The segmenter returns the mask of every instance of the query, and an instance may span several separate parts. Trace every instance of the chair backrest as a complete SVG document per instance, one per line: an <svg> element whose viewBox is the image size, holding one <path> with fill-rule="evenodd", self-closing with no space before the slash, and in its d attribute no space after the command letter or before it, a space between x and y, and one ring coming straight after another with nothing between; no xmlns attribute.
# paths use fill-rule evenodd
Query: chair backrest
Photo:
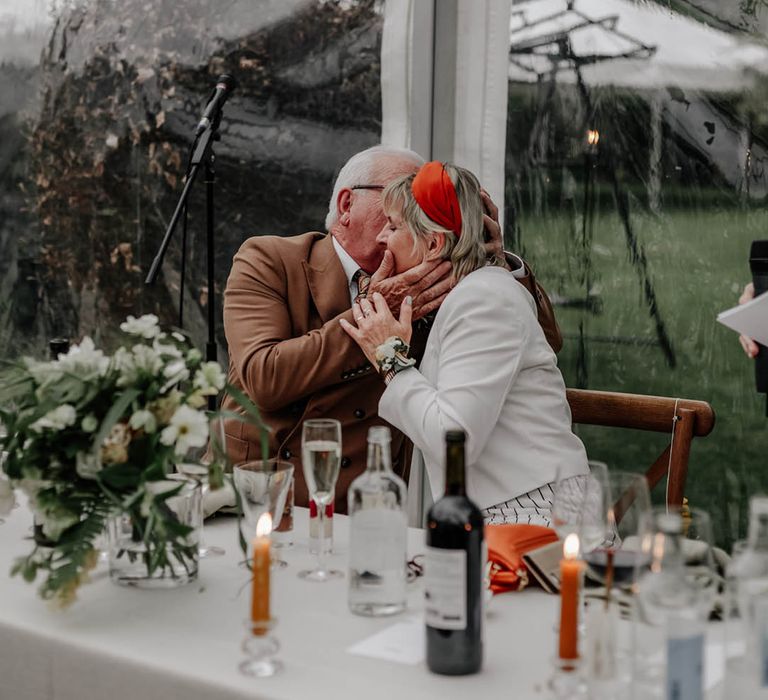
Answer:
<svg viewBox="0 0 768 700"><path fill-rule="evenodd" d="M627 428L665 433L671 436L670 443L645 473L651 489L668 473L667 492L667 504L682 507L687 474L691 443L693 438L707 436L715 425L715 413L707 402L677 398L575 389L567 389L567 398L571 409L573 424L580 424Z"/></svg>

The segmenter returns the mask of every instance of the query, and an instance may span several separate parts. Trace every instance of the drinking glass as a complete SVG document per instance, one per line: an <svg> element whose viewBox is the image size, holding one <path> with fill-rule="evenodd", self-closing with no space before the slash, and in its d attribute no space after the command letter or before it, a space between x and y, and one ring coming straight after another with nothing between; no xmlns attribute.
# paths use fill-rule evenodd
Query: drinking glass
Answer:
<svg viewBox="0 0 768 700"><path fill-rule="evenodd" d="M325 514L326 508L334 498L335 487L339 472L341 453L341 426L339 421L331 419L314 419L303 422L302 432L302 466L310 497L318 504L319 546L317 554L317 564L314 569L301 571L298 576L309 581L322 582L344 576L340 571L327 568L325 562L326 549L325 532Z"/></svg>
<svg viewBox="0 0 768 700"><path fill-rule="evenodd" d="M278 527L283 516L295 469L291 463L272 459L267 461L259 460L234 465L233 474L234 485L239 497L248 533L244 533L246 540L251 540L255 534L257 522L263 513L268 512L272 519L273 525L272 532ZM287 565L273 546L271 565L276 568L281 568Z"/></svg>
<svg viewBox="0 0 768 700"><path fill-rule="evenodd" d="M199 558L207 558L225 555L225 548L206 545L204 539L204 503L210 491L208 465L215 460L226 465L226 435L224 427L224 419L215 414L209 414L209 439L207 444L201 448L193 448L186 454L186 461L178 463L176 467L178 472L201 484L202 496L200 500L199 526L200 530L199 547Z"/></svg>
<svg viewBox="0 0 768 700"><path fill-rule="evenodd" d="M295 499L295 473L288 488L284 509L281 516L276 524L272 532L272 538L273 546L277 548L290 548L293 544L293 530Z"/></svg>

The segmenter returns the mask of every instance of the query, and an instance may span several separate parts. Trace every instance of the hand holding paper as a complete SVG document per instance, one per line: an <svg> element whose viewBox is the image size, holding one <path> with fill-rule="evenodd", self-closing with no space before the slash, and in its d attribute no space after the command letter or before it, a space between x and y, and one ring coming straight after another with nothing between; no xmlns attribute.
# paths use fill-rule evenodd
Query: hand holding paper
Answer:
<svg viewBox="0 0 768 700"><path fill-rule="evenodd" d="M768 345L768 294L763 294L738 306L718 314L717 320L724 325L764 345ZM742 342L746 352L753 356L746 345Z"/></svg>

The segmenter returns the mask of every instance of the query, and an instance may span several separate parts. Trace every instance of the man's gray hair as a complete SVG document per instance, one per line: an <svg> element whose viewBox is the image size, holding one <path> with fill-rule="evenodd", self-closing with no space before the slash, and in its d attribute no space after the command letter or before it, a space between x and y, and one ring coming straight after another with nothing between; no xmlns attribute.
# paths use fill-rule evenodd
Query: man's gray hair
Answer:
<svg viewBox="0 0 768 700"><path fill-rule="evenodd" d="M370 181L376 174L376 165L380 158L399 158L412 161L418 168L424 163L424 159L415 152L408 149L376 145L354 155L343 165L335 181L325 222L326 231L330 231L331 227L335 224L338 218L337 203L339 192L344 188L350 188L361 185L375 185L388 184Z"/></svg>

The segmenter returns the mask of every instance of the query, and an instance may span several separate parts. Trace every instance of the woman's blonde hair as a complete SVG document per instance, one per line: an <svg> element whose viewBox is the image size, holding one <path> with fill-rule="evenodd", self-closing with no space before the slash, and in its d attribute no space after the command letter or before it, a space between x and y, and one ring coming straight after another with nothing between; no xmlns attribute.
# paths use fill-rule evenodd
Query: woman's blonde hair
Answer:
<svg viewBox="0 0 768 700"><path fill-rule="evenodd" d="M487 265L484 235L484 207L480 194L480 185L473 173L461 167L446 163L444 167L454 186L461 211L462 229L459 236L436 223L425 214L414 197L411 187L415 174L403 176L390 183L383 191L383 205L385 212L399 211L414 239L414 249L425 249L427 236L434 233L445 233L445 243L439 255L452 263L452 276L456 282L475 270Z"/></svg>

